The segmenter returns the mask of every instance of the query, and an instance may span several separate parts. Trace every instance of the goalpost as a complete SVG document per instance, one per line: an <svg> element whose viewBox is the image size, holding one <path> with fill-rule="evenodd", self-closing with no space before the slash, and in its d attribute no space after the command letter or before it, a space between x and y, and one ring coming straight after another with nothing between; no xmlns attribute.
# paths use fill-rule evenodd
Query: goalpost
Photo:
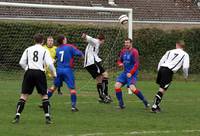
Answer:
<svg viewBox="0 0 200 136"><path fill-rule="evenodd" d="M132 39L132 9L120 8L93 7L77 6L54 5L44 4L13 3L7 2L0 2L0 46L1 44L0 51L1 52L0 57L0 75L2 72L11 73L12 71L15 73L20 70L18 63L22 53L24 49L33 44L32 38L35 33L43 33L46 37L51 35L55 38L58 34L62 33L67 35L69 42L77 45L80 50L84 51L86 44L80 37L81 33L85 32L90 35L94 37L99 33L104 33L106 37L106 42L104 46L100 50L100 55L103 59L103 64L107 69L111 69L116 68L116 62L117 56L119 52L123 45L123 41L126 36ZM125 25L120 24L118 18L124 14L128 16L128 23ZM82 68L82 63L78 62L75 67Z"/></svg>

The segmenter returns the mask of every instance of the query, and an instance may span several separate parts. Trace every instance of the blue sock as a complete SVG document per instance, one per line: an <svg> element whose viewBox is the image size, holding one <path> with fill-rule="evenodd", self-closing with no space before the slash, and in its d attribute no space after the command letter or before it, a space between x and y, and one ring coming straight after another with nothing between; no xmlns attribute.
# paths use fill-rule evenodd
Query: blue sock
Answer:
<svg viewBox="0 0 200 136"><path fill-rule="evenodd" d="M71 94L71 99L72 107L76 107L76 98L77 100L76 94Z"/></svg>
<svg viewBox="0 0 200 136"><path fill-rule="evenodd" d="M119 106L125 105L124 104L122 94L122 93L121 89L115 89L116 91L116 96L118 100L119 104Z"/></svg>
<svg viewBox="0 0 200 136"><path fill-rule="evenodd" d="M140 92L142 91L136 90L135 89L134 93L139 99L143 101L144 99L144 97L142 93Z"/></svg>
<svg viewBox="0 0 200 136"><path fill-rule="evenodd" d="M49 100L53 94L52 92L48 91L48 93L47 93Z"/></svg>

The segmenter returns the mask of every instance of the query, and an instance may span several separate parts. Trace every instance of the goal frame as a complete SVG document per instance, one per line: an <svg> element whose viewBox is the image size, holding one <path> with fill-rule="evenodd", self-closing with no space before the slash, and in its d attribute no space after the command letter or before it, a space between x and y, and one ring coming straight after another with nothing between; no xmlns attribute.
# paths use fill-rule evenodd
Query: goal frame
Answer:
<svg viewBox="0 0 200 136"><path fill-rule="evenodd" d="M133 13L132 9L128 8L116 8L100 7L93 7L79 6L75 6L59 5L42 4L36 4L24 3L20 3L4 2L0 2L0 6L4 6L17 7L22 7L37 8L54 9L68 9L77 10L94 11L107 11L118 12L122 12L128 15L128 37L132 39L133 37L132 31L133 31L132 23L133 19L132 14ZM39 18L22 18L21 19L22 20L42 20ZM0 18L1 19L12 19L10 20L19 19L19 18ZM67 21L64 19L59 19L61 20L56 19L56 21ZM51 20L49 19L41 19L44 20Z"/></svg>

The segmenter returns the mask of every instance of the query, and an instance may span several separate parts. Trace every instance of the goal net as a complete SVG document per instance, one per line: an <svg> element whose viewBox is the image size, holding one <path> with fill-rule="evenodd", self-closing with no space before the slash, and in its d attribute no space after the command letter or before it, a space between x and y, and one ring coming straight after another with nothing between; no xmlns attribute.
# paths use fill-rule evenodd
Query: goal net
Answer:
<svg viewBox="0 0 200 136"><path fill-rule="evenodd" d="M93 7L70 6L54 5L33 4L23 3L16 3L0 2L0 59L0 69L1 79L9 77L14 78L21 75L22 70L19 65L19 61L24 49L34 44L33 39L33 35L37 33L43 33L46 37L51 36L55 39L58 34L65 34L68 39L68 43L76 45L80 50L84 52L87 44L82 38L81 40L81 35L83 32L95 38L99 33L103 33L106 38L105 44L100 48L100 56L103 60L102 63L105 68L111 71L116 70L116 62L118 55L119 51L123 48L123 44L124 38L128 36L132 39L132 10L130 9L115 8ZM129 22L125 25L121 25L118 20L119 16L124 14L129 17ZM77 59L75 59L75 68L79 70L83 70L83 62L81 62Z"/></svg>

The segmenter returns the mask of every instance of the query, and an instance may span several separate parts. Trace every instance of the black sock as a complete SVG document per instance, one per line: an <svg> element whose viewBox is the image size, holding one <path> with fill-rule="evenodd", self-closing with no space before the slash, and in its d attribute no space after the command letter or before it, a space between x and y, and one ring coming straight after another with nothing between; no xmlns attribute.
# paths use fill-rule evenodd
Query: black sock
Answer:
<svg viewBox="0 0 200 136"><path fill-rule="evenodd" d="M61 92L60 87L58 87L57 92L60 93Z"/></svg>
<svg viewBox="0 0 200 136"><path fill-rule="evenodd" d="M45 113L45 117L50 117L50 104L48 99L43 99L42 101L44 113Z"/></svg>
<svg viewBox="0 0 200 136"><path fill-rule="evenodd" d="M98 83L97 86L97 90L99 94L99 98L103 99L103 92L102 87L102 83Z"/></svg>
<svg viewBox="0 0 200 136"><path fill-rule="evenodd" d="M102 85L103 91L106 96L108 95L108 78L104 78L102 81Z"/></svg>
<svg viewBox="0 0 200 136"><path fill-rule="evenodd" d="M17 103L16 116L16 117L20 118L19 117L22 112L24 108L25 104L26 101L23 99L19 99L18 103Z"/></svg>
<svg viewBox="0 0 200 136"><path fill-rule="evenodd" d="M159 90L155 96L155 99L154 104L158 106L160 103L162 99L163 94L162 94Z"/></svg>

